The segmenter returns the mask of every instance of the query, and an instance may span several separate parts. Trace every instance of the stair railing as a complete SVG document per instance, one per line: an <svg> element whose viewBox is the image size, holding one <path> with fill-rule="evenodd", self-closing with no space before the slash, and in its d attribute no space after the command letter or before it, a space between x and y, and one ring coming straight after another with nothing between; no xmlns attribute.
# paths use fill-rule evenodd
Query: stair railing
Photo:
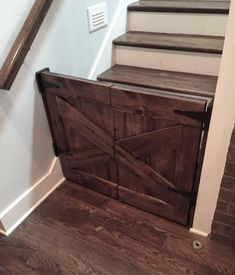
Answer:
<svg viewBox="0 0 235 275"><path fill-rule="evenodd" d="M0 70L0 89L10 90L12 84L26 56L37 33L51 5L54 0L35 0L35 1L21 29L2 66Z"/></svg>

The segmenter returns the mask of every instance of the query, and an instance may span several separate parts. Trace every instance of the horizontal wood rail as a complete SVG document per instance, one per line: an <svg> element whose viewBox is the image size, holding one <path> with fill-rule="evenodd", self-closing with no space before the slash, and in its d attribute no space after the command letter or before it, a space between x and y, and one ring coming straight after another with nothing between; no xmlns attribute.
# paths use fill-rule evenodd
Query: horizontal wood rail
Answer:
<svg viewBox="0 0 235 275"><path fill-rule="evenodd" d="M9 90L26 56L37 33L53 1L54 0L35 0L34 4L29 13L14 43L7 56L5 61L2 66L0 70L0 89Z"/></svg>

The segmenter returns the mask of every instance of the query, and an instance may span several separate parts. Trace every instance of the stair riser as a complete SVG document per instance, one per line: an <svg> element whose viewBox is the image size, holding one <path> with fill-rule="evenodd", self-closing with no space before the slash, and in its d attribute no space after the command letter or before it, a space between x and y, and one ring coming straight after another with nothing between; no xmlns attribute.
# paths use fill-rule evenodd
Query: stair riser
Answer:
<svg viewBox="0 0 235 275"><path fill-rule="evenodd" d="M217 76L219 72L220 61L221 59L221 55L215 54L197 53L193 52L175 51L154 49L150 49L133 47L120 46L116 46L116 64L146 68L166 70L183 72L200 74L211 75Z"/></svg>
<svg viewBox="0 0 235 275"><path fill-rule="evenodd" d="M130 20L130 25L129 27L131 31L157 32L170 33L195 34L208 35L212 35L225 36L226 25L228 16L227 15L213 14L205 14L183 13L169 13L147 12L129 12Z"/></svg>

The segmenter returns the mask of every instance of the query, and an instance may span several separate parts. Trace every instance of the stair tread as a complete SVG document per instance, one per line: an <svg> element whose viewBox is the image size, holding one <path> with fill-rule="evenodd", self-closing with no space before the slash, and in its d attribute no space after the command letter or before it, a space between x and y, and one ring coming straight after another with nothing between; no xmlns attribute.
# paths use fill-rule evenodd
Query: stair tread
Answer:
<svg viewBox="0 0 235 275"><path fill-rule="evenodd" d="M115 39L113 42L115 45L126 46L138 47L149 48L161 49L178 50L198 52L211 53L221 54L223 49L224 39L223 37L217 36L194 35L184 34L155 33L144 32L131 31Z"/></svg>
<svg viewBox="0 0 235 275"><path fill-rule="evenodd" d="M186 1L172 0L174 1L168 0L154 0L156 1L150 0L146 0L144 1L140 1L132 4L128 6L128 10L133 11L157 12L178 12L201 13L224 14L229 14L230 1Z"/></svg>
<svg viewBox="0 0 235 275"><path fill-rule="evenodd" d="M165 90L175 92L200 96L212 97L214 96L217 82L217 76L210 76L194 74L160 70L150 69L120 65L116 65L109 69L100 75L98 76L98 80L129 85L139 86L149 88Z"/></svg>

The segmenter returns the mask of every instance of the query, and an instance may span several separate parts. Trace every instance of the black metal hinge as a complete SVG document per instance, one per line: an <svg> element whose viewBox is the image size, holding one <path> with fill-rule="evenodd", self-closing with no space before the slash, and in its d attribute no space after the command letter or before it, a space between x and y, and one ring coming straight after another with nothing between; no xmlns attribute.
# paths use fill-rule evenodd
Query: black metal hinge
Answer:
<svg viewBox="0 0 235 275"><path fill-rule="evenodd" d="M46 68L45 68L37 72L35 73L37 74L35 74L38 87L39 92L42 94L44 93L44 86L43 88L42 82L41 73L45 72L49 72L50 71L48 67Z"/></svg>
<svg viewBox="0 0 235 275"><path fill-rule="evenodd" d="M42 95L45 91L45 89L51 89L49 88L59 89L60 87L59 85L51 82L49 82L42 78L41 75L44 72L50 72L49 68L46 68L41 70L37 72L36 73L36 79L39 90L39 91Z"/></svg>
<svg viewBox="0 0 235 275"><path fill-rule="evenodd" d="M49 68L46 68L36 73L36 79L38 87L39 92L41 93L44 105L45 110L47 117L50 130L50 131L52 138L52 144L55 155L55 156L59 156L60 152L60 150L57 145L52 123L51 120L50 114L46 98L45 91L46 86L45 83L42 78L41 75L43 72L48 72L50 71Z"/></svg>

